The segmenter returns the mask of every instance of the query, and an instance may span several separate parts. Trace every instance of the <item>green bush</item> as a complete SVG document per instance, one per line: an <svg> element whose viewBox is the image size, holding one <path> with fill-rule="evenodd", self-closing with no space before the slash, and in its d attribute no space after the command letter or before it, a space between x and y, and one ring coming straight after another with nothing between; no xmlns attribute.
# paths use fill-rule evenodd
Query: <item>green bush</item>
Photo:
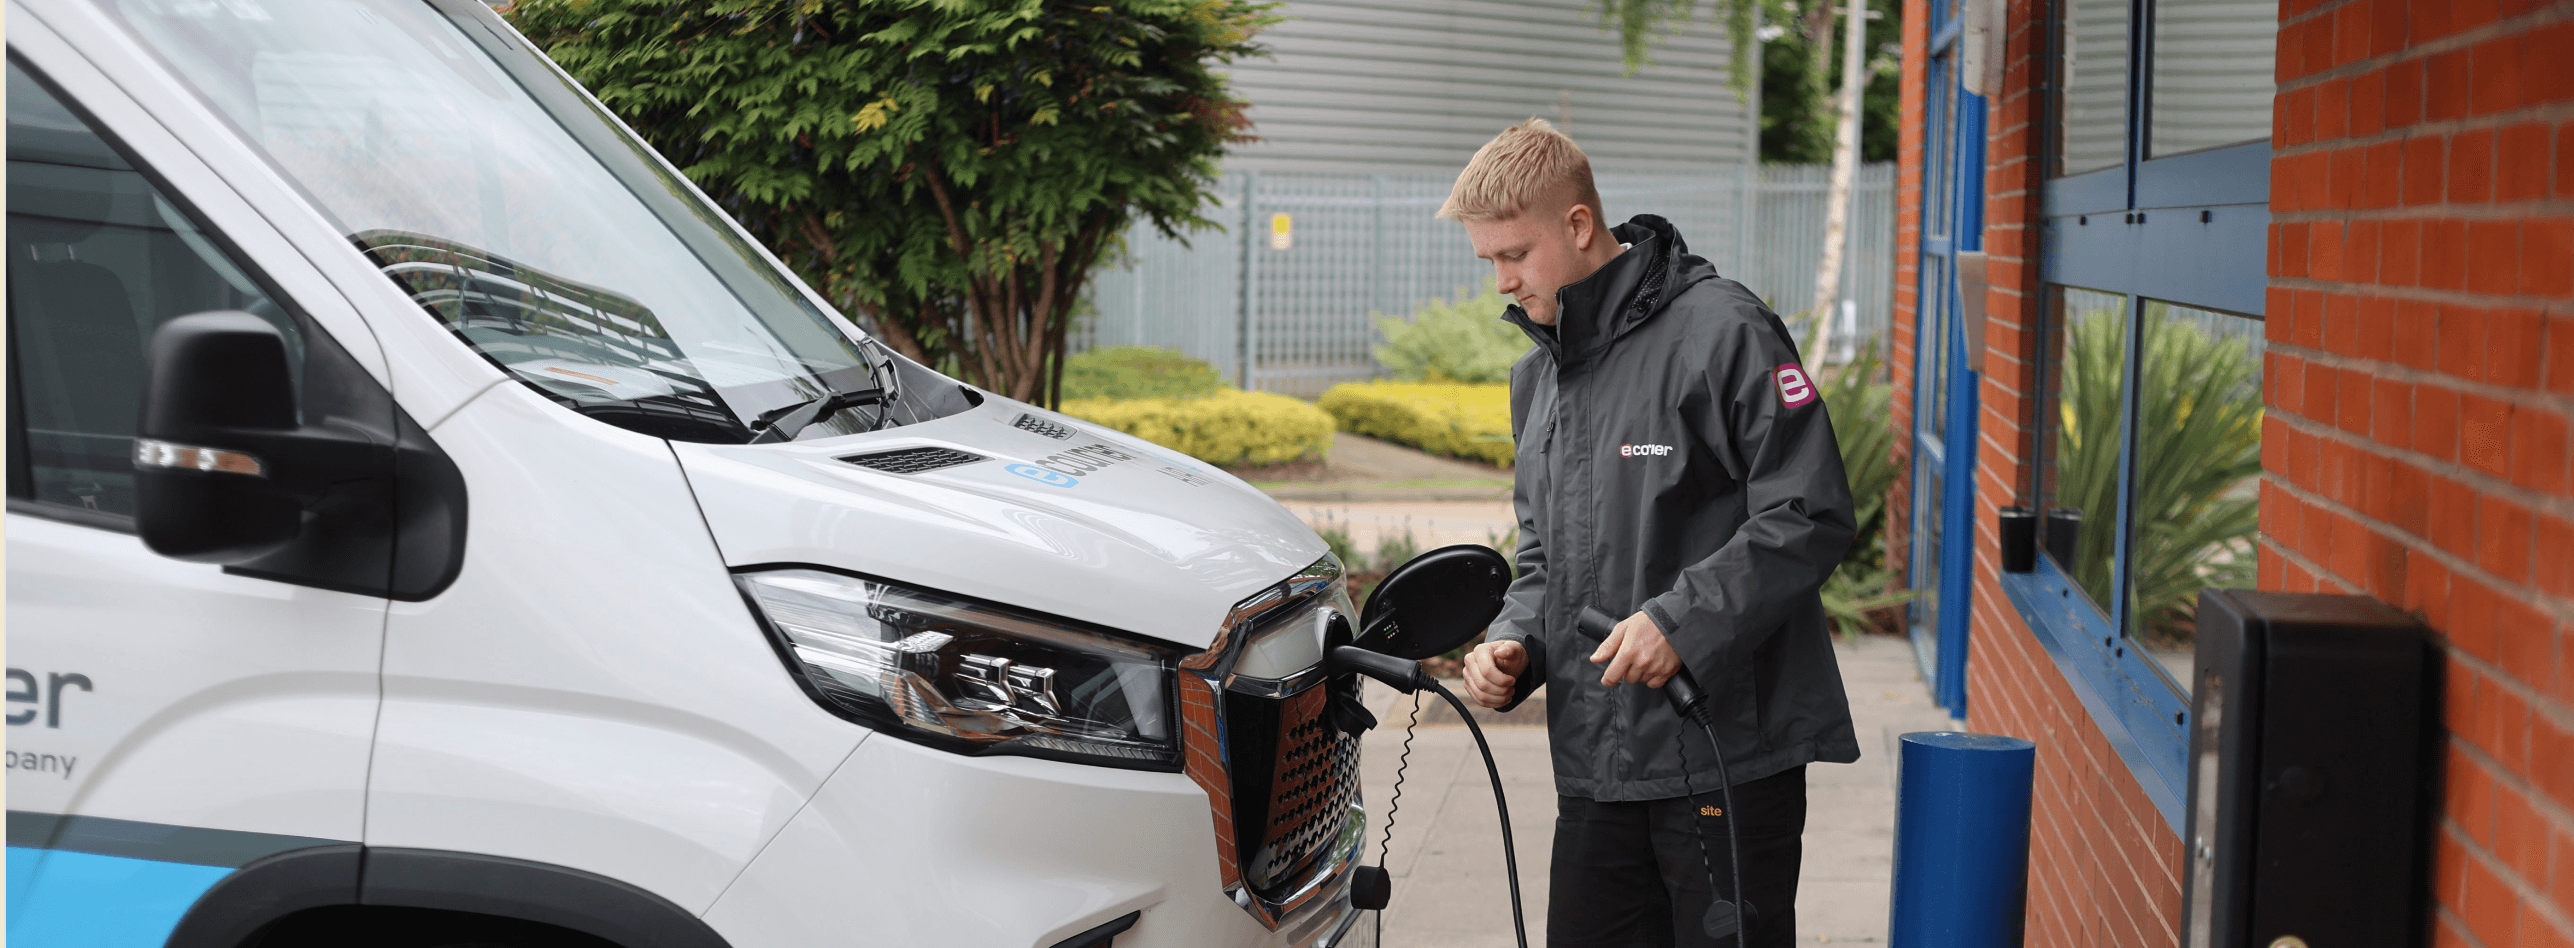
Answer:
<svg viewBox="0 0 2574 948"><path fill-rule="evenodd" d="M1429 452L1505 466L1513 461L1507 384L1439 384L1378 381L1337 385L1323 395L1318 403L1344 430L1413 446Z"/></svg>
<svg viewBox="0 0 2574 948"><path fill-rule="evenodd" d="M1089 399L1066 401L1061 410L1066 414L1110 427L1218 465L1270 464L1325 458L1334 430L1332 417L1313 405L1287 396L1222 388L1211 394L1193 398Z"/></svg>
<svg viewBox="0 0 2574 948"><path fill-rule="evenodd" d="M1437 297L1420 306L1408 319L1374 314L1387 344L1374 348L1375 359L1400 381L1421 382L1507 383L1513 363L1532 346L1525 332L1499 318L1512 299L1495 291L1489 280L1480 296L1467 297L1462 286L1456 303Z"/></svg>
<svg viewBox="0 0 2574 948"><path fill-rule="evenodd" d="M1897 588L1896 576L1885 566L1884 535L1888 493L1902 472L1891 456L1897 433L1889 421L1894 391L1892 383L1879 378L1884 360L1872 341L1823 385L1823 393L1854 500L1856 532L1843 560L1821 590L1822 602L1837 631L1849 637L1876 626L1880 612L1916 597L1916 592Z"/></svg>
<svg viewBox="0 0 2574 948"><path fill-rule="evenodd" d="M1103 399L1188 398L1213 394L1226 388L1222 378L1212 366L1174 349L1133 346L1096 349L1070 357L1066 362L1062 389L1064 400Z"/></svg>

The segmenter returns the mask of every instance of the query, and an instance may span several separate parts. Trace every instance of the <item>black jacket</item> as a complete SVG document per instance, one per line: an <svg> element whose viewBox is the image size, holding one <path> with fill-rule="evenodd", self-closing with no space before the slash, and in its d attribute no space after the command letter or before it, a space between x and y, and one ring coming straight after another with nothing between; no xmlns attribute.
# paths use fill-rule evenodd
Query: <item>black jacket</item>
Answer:
<svg viewBox="0 0 2574 948"><path fill-rule="evenodd" d="M1685 794L1674 738L1681 724L1659 691L1635 684L1604 689L1573 618L1585 603L1621 620L1641 609L1653 617L1709 696L1731 779L1738 785L1814 761L1855 762L1859 752L1819 593L1855 533L1852 498L1826 409L1781 320L1740 284L1722 277L1660 216L1642 215L1612 231L1629 249L1591 276L1559 291L1559 326L1535 326L1516 305L1504 315L1538 343L1512 370L1511 393L1520 538L1516 576L1492 639L1541 639L1545 662L1530 673L1549 686L1548 714L1558 792L1607 801L1665 799ZM1688 759L1696 787L1714 789L1716 768L1703 752Z"/></svg>

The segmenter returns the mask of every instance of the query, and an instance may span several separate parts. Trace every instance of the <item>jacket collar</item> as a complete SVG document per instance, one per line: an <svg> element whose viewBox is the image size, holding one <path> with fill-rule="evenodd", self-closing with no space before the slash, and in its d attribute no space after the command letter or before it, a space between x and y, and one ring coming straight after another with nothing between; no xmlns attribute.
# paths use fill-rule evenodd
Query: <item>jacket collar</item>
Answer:
<svg viewBox="0 0 2574 948"><path fill-rule="evenodd" d="M1657 215L1640 215L1611 229L1613 238L1630 246L1591 275L1559 289L1557 295L1559 318L1555 327L1538 326L1528 319L1525 309L1515 304L1506 309L1503 319L1518 326L1561 364L1584 359L1655 315L1670 295L1671 270L1678 255L1685 252L1675 228Z"/></svg>

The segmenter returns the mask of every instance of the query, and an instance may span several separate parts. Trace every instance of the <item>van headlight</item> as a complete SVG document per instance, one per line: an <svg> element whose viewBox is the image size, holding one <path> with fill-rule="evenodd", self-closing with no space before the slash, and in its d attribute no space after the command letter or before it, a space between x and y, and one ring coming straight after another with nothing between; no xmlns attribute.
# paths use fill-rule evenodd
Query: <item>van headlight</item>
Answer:
<svg viewBox="0 0 2574 948"><path fill-rule="evenodd" d="M1119 638L1059 620L922 589L810 569L782 569L738 574L736 580L772 630L791 671L823 706L851 720L949 750L970 754L1015 753L1129 767L1176 770L1178 760L1173 682L1178 649Z"/></svg>

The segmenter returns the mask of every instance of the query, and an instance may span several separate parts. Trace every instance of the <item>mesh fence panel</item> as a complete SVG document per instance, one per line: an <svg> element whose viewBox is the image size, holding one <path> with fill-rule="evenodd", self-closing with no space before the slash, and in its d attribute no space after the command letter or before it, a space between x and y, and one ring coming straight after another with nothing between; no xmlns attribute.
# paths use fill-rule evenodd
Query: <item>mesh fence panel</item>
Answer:
<svg viewBox="0 0 2574 948"><path fill-rule="evenodd" d="M1104 346L1150 345L1176 348L1207 361L1243 387L1311 397L1339 382L1376 377L1377 314L1407 314L1427 300L1480 292L1491 270L1474 256L1460 224L1433 218L1452 181L1438 176L1245 173L1230 175L1218 186L1223 205L1207 215L1225 226L1174 240L1141 226L1127 236L1126 252L1092 277L1088 312L1070 340L1074 352ZM1602 175L1597 182L1612 220L1652 211L1670 219L1694 251L1787 314L1812 306L1814 271L1822 247L1828 166L1766 166L1751 180L1743 167L1703 176ZM1848 358L1851 340L1881 334L1891 311L1894 221L1892 164L1863 166L1854 192L1852 246L1845 260L1842 296L1856 304L1835 315L1833 358ZM1276 216L1286 215L1286 237L1279 238Z"/></svg>

